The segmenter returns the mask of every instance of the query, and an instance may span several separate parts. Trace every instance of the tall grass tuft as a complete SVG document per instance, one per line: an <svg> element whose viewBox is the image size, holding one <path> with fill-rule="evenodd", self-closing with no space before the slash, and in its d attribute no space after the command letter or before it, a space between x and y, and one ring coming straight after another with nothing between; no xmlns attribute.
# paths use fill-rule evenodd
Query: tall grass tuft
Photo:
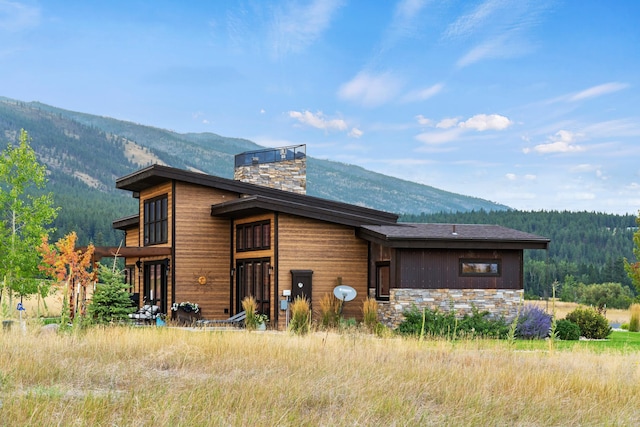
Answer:
<svg viewBox="0 0 640 427"><path fill-rule="evenodd" d="M294 333L300 335L306 334L310 331L311 323L311 313L309 301L305 298L300 297L296 297L290 306L291 314L291 319L289 323L289 330Z"/></svg>
<svg viewBox="0 0 640 427"><path fill-rule="evenodd" d="M253 296L247 296L241 302L243 309L246 313L245 324L247 330L256 330L258 325L258 321L256 315L257 307L257 303Z"/></svg>
<svg viewBox="0 0 640 427"><path fill-rule="evenodd" d="M630 306L631 318L630 317L629 327L629 331L632 332L640 332L640 304L635 303Z"/></svg>
<svg viewBox="0 0 640 427"><path fill-rule="evenodd" d="M376 300L372 298L368 297L364 300L362 309L364 326L366 327L369 332L373 332L376 330L378 323L378 304Z"/></svg>
<svg viewBox="0 0 640 427"><path fill-rule="evenodd" d="M334 328L338 326L339 322L339 310L340 306L338 300L333 294L325 293L321 299L319 303L320 307L321 319L321 326L328 329Z"/></svg>

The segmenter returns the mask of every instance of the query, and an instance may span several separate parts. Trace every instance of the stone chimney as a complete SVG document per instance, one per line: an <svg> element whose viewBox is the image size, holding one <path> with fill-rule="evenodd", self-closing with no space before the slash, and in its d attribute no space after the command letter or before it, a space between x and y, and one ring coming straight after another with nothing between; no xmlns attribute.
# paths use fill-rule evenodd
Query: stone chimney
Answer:
<svg viewBox="0 0 640 427"><path fill-rule="evenodd" d="M235 162L234 179L239 181L292 192L300 194L306 194L306 145L301 145L253 151L242 153L235 156Z"/></svg>

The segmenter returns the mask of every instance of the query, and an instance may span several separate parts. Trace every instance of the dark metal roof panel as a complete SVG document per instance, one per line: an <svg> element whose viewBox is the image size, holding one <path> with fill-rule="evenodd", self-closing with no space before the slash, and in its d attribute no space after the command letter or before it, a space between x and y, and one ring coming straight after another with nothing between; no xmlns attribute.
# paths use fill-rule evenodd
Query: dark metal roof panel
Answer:
<svg viewBox="0 0 640 427"><path fill-rule="evenodd" d="M489 248L498 245L502 248L523 249L547 249L550 239L536 235L496 225L458 224L431 224L401 223L393 225L363 225L357 234L362 238L392 247L420 248L451 247L449 248L484 247Z"/></svg>
<svg viewBox="0 0 640 427"><path fill-rule="evenodd" d="M358 227L364 224L378 224L382 223L391 224L396 223L392 221L381 221L379 217L375 216L368 216L363 213L357 214L327 207L323 207L312 204L300 203L289 200L285 200L261 196L251 196L245 197L220 204L212 205L211 210L211 215L232 218L236 218L263 212L272 211L286 213L294 215L316 219L329 222Z"/></svg>
<svg viewBox="0 0 640 427"><path fill-rule="evenodd" d="M140 219L138 213L130 216L117 219L112 222L112 228L120 230L125 230L130 228L137 227Z"/></svg>

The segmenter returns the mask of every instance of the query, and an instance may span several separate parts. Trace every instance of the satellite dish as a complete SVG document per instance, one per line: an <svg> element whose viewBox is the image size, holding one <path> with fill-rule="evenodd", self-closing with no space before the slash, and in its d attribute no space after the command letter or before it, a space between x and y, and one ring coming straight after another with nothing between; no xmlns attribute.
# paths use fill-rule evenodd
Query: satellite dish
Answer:
<svg viewBox="0 0 640 427"><path fill-rule="evenodd" d="M340 285L335 287L333 291L334 296L338 299L344 302L350 301L354 299L357 295L357 291L353 288L349 286L345 285Z"/></svg>

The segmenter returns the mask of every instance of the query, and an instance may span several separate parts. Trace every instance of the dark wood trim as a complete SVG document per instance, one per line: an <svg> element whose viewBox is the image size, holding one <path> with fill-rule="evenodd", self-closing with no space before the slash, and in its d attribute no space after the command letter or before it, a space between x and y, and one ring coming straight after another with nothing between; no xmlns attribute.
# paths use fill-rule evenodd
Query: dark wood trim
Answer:
<svg viewBox="0 0 640 427"><path fill-rule="evenodd" d="M172 247L166 246L164 247L155 246L151 247L95 247L94 256L97 260L106 257L112 257L116 256L125 257L137 257L139 258L146 257L167 256L172 254ZM81 250L86 250L86 246L85 248L78 248Z"/></svg>
<svg viewBox="0 0 640 427"><path fill-rule="evenodd" d="M229 264L229 268L228 272L229 276L229 306L228 310L230 316L235 315L234 292L235 286L234 286L236 278L235 274L234 251L236 243L234 237L235 221L229 221L229 231L230 235L229 237L230 243ZM234 270L234 274L230 273Z"/></svg>
<svg viewBox="0 0 640 427"><path fill-rule="evenodd" d="M278 238L279 232L278 225L279 219L279 215L276 211L274 214L273 235L274 243L273 269L273 277L274 297L275 301L274 314L274 323L278 325L280 306L279 283L278 279L279 275L279 265L278 258L279 260L278 249Z"/></svg>
<svg viewBox="0 0 640 427"><path fill-rule="evenodd" d="M176 285L175 287L176 279L175 281L176 274L175 261L176 253L175 249L176 233L176 182L175 180L172 181L171 198L171 218L172 216L171 225L171 240L172 244L171 259L171 303L176 302Z"/></svg>

